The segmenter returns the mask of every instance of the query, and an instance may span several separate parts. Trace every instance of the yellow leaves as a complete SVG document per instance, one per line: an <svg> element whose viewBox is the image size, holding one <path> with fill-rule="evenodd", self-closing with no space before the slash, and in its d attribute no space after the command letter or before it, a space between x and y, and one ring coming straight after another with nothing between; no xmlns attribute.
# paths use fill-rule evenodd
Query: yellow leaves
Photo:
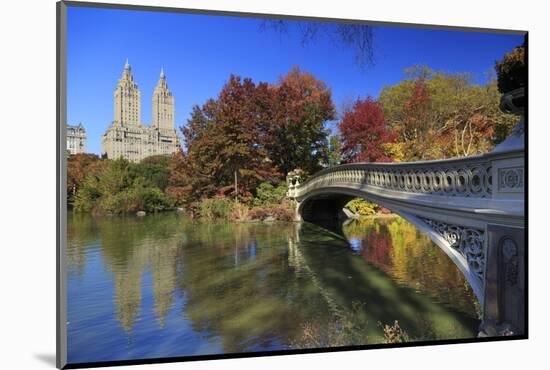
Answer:
<svg viewBox="0 0 550 370"><path fill-rule="evenodd" d="M394 162L400 162L404 161L405 157L403 145L403 143L397 142L393 143L386 143L382 144L382 148L384 152L385 155L392 158Z"/></svg>
<svg viewBox="0 0 550 370"><path fill-rule="evenodd" d="M471 78L467 74L438 72L423 68L418 68L411 71L420 74L383 89L379 100L384 104L386 122L397 134L398 145L391 145L384 147L388 152L397 156L396 161L409 161L451 158L478 154L489 151L509 133L509 118L499 110L500 95L497 90L495 82L491 81L482 86L470 83Z"/></svg>
<svg viewBox="0 0 550 370"><path fill-rule="evenodd" d="M356 198L346 204L345 207L355 214L362 216L367 216L375 214L379 207L377 204L370 202L360 198Z"/></svg>

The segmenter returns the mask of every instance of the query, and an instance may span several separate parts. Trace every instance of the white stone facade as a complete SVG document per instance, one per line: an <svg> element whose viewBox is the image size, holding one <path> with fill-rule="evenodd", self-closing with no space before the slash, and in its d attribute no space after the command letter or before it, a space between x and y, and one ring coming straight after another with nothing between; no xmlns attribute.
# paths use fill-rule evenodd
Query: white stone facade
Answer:
<svg viewBox="0 0 550 370"><path fill-rule="evenodd" d="M157 85L154 90L152 102L152 126L143 125L140 121L141 112L139 88L133 78L130 66L127 61L122 76L115 89L114 96L114 120L104 134L102 138L102 154L111 159L122 157L134 162L138 162L147 157L155 155L167 155L177 152L181 147L181 140L175 128L175 111L174 98L166 82L166 77L162 71Z"/></svg>
<svg viewBox="0 0 550 370"><path fill-rule="evenodd" d="M86 132L81 122L75 126L67 125L66 132L67 145L67 149L70 154L77 154L86 152Z"/></svg>

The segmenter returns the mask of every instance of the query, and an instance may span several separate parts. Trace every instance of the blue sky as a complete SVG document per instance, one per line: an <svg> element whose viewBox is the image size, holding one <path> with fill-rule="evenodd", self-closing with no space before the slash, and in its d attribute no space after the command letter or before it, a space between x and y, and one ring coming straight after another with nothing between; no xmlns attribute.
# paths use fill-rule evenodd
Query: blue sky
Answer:
<svg viewBox="0 0 550 370"><path fill-rule="evenodd" d="M384 85L395 84L405 77L404 69L421 64L426 65L433 69L472 74L474 83L484 83L496 60L500 60L503 54L523 42L523 36L489 33L433 30L379 26L373 27L375 65L362 70L355 62L355 51L336 43L322 33L315 41L303 46L298 28L291 25L288 33L282 34L272 30L262 30L260 19L207 15L198 15L122 10L69 7L68 14L67 81L68 124L83 122L87 131L89 152L100 154L101 136L113 119L113 92L128 57L136 81L141 91L141 121L146 124L151 124L151 105L152 93L162 66L167 77L168 84L175 98L177 127L185 125L193 105L204 103L208 98L216 97L231 73L251 78L255 81L275 82L295 65L313 74L331 87L337 109L345 101L369 95L377 97Z"/></svg>

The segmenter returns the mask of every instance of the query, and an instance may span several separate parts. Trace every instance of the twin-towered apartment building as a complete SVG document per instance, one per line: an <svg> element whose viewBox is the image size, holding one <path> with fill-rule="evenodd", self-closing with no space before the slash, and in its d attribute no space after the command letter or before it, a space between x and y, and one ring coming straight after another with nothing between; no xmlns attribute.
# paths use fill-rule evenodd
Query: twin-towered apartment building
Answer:
<svg viewBox="0 0 550 370"><path fill-rule="evenodd" d="M141 109L140 91L132 75L131 68L127 61L122 75L114 91L114 119L102 137L102 155L114 159L122 157L134 162L138 162L144 158L155 155L165 155L177 152L181 147L181 140L175 128L175 111L174 98L168 87L165 74L161 71L159 80L154 90L152 100L152 125L148 126L140 123Z"/></svg>

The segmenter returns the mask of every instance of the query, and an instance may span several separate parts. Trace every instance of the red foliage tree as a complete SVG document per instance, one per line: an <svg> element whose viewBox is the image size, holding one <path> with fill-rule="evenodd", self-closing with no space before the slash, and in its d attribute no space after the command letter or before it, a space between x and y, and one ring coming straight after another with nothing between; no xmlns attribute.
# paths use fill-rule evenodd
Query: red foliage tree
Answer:
<svg viewBox="0 0 550 370"><path fill-rule="evenodd" d="M426 84L421 78L414 83L412 95L404 104L403 109L403 114L405 118L405 121L402 134L403 134L406 140L417 140L424 135L430 130L430 118L429 116L431 112L430 105L430 98Z"/></svg>
<svg viewBox="0 0 550 370"><path fill-rule="evenodd" d="M193 187L189 177L192 173L188 161L185 160L185 155L180 147L178 152L172 155L169 166L170 172L170 176L168 180L168 185L165 192L174 199L176 200L177 204L182 204L187 202L190 200L190 196L193 190Z"/></svg>
<svg viewBox="0 0 550 370"><path fill-rule="evenodd" d="M265 121L264 100L269 98L267 85L262 83L256 85L249 79L231 75L229 80L224 86L217 99L210 99L201 107L195 106L186 127L181 128L187 147L187 153L174 158L174 167L179 175L172 176L171 191L180 194L187 192L195 199L204 196L212 196L216 194L235 194L235 176L238 182L238 193L242 196L249 196L251 191L262 181L269 181L281 175L269 159L267 151L262 143L264 134L262 127Z"/></svg>
<svg viewBox="0 0 550 370"><path fill-rule="evenodd" d="M368 97L364 100L358 99L355 103L352 110L346 113L339 123L339 128L342 140L342 153L344 162L386 162L391 161L390 157L386 155L383 148L383 144L392 142L396 139L394 133L387 129L385 125L384 114L382 104Z"/></svg>

